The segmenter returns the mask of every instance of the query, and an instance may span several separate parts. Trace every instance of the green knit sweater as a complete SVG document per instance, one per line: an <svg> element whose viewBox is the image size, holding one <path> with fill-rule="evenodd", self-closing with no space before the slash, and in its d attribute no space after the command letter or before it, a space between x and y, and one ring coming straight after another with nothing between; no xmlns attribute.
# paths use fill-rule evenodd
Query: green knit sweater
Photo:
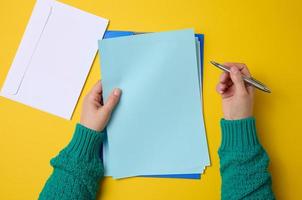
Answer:
<svg viewBox="0 0 302 200"><path fill-rule="evenodd" d="M259 143L257 138L254 118L247 118L247 119L231 121L221 120L222 136L222 143L219 151L221 167L222 186L221 195L222 199L230 200L235 199L251 199L255 200L260 199L266 200L275 199L271 187L271 178L267 168L269 161L267 154ZM103 140L103 133L94 131L79 124L77 124L74 135L70 143L56 157L51 160L51 164L54 169L52 174L47 181L38 199L74 200L72 199L85 200L95 199L99 186L99 182L103 175L103 167L99 155L99 149Z"/></svg>

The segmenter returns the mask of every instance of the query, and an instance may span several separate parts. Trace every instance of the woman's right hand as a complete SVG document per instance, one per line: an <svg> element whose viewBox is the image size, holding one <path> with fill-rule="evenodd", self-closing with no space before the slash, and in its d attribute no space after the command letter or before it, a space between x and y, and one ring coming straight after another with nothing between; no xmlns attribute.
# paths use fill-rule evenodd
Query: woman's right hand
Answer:
<svg viewBox="0 0 302 200"><path fill-rule="evenodd" d="M242 77L244 75L249 77L251 76L247 67L245 64L237 63L224 63L224 65L230 67L231 71L230 73L226 72L222 73L220 78L220 82L218 83L216 88L217 92L221 95L222 99L222 104L224 116L224 119L229 120L237 120L253 116L253 109L254 89L253 87L245 83Z"/></svg>

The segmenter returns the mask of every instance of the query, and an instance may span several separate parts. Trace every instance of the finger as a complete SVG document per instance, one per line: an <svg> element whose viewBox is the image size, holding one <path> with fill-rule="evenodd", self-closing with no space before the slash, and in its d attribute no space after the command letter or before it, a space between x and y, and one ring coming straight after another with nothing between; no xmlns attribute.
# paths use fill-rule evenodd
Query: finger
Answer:
<svg viewBox="0 0 302 200"><path fill-rule="evenodd" d="M102 85L100 81L98 81L92 88L87 95L87 98L91 101L98 103L102 104L101 103L101 99L102 101L101 97L102 89Z"/></svg>
<svg viewBox="0 0 302 200"><path fill-rule="evenodd" d="M220 77L220 81L221 83L225 83L229 81L230 79L230 74L227 72L223 72Z"/></svg>
<svg viewBox="0 0 302 200"><path fill-rule="evenodd" d="M229 68L234 67L236 67L238 63L230 62L226 62L224 63L223 64L223 65L229 67Z"/></svg>
<svg viewBox="0 0 302 200"><path fill-rule="evenodd" d="M226 84L221 83L217 84L216 89L216 90L219 94L223 94L228 88L228 86Z"/></svg>
<svg viewBox="0 0 302 200"><path fill-rule="evenodd" d="M106 114L110 115L119 101L121 94L121 90L117 88L113 90L109 96L106 102L102 108L106 113Z"/></svg>
<svg viewBox="0 0 302 200"><path fill-rule="evenodd" d="M231 77L225 84L229 87L231 87L233 84L232 79L231 81Z"/></svg>
<svg viewBox="0 0 302 200"><path fill-rule="evenodd" d="M253 94L254 90L254 87L252 85L248 84L246 84L246 87L249 94Z"/></svg>
<svg viewBox="0 0 302 200"><path fill-rule="evenodd" d="M101 94L102 90L102 85L100 79L93 87L90 92L92 95L97 95Z"/></svg>
<svg viewBox="0 0 302 200"><path fill-rule="evenodd" d="M228 89L229 90L224 91L223 95L222 93L221 95L222 99L225 99L230 97L233 96L233 91Z"/></svg>
<svg viewBox="0 0 302 200"><path fill-rule="evenodd" d="M228 63L224 63L224 65L230 67L230 68L233 67L237 67L243 75L248 76L246 77L250 77L251 75L248 68L246 64L242 63L238 63L226 62Z"/></svg>
<svg viewBox="0 0 302 200"><path fill-rule="evenodd" d="M236 65L240 70L240 72L244 75L248 77L251 77L251 75L248 68L247 68L246 64L242 63L236 63Z"/></svg>
<svg viewBox="0 0 302 200"><path fill-rule="evenodd" d="M251 74L247 66L245 65L247 64L241 63L234 63L240 70L240 71L243 75L247 77L251 77ZM246 91L247 90L249 94L253 93L254 89L253 86L252 86L249 84L245 83L246 87Z"/></svg>
<svg viewBox="0 0 302 200"><path fill-rule="evenodd" d="M237 93L246 93L247 91L245 87L245 84L243 80L242 75L238 67L234 66L232 68L231 66L231 71L230 75L233 83L234 83L236 90L237 91L239 92Z"/></svg>

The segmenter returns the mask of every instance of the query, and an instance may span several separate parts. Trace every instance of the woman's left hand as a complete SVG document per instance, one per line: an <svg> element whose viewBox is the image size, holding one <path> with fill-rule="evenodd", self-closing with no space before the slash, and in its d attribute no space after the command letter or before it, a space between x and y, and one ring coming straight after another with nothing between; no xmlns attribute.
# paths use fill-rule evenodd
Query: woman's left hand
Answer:
<svg viewBox="0 0 302 200"><path fill-rule="evenodd" d="M81 124L86 127L96 131L101 131L104 129L108 122L110 118L112 112L119 101L121 94L121 90L117 88L113 90L108 98L108 100L103 105L102 92L102 86L100 81L98 81L88 94L85 96L82 108L82 111L80 120L80 124Z"/></svg>

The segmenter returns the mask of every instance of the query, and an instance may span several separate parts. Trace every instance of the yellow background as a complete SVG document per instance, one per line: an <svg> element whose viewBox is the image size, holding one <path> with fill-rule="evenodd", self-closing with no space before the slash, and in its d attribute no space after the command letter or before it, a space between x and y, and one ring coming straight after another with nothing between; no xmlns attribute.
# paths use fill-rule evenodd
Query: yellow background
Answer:
<svg viewBox="0 0 302 200"><path fill-rule="evenodd" d="M153 0L149 1L137 0L64 0L64 2L97 15L110 19L109 29L114 30L159 31L194 27L196 32L205 34L204 102L205 108L205 119L212 166L208 168L201 180L190 180L135 178L117 181L106 178L102 185L100 198L106 200L134 200L142 199L146 200L169 199L181 200L186 199L209 199L214 200L220 198L220 186L219 161L217 152L220 142L220 134L219 121L221 114L220 98L215 91L215 86L221 72L209 64L209 60L226 61L237 61L247 63L253 75L271 87L273 94L262 93L257 91L255 99L255 114L257 121L259 136L271 159L270 169L273 176L273 188L278 199L298 199L302 197L301 161L302 145L301 119L302 109L302 49L302 4L300 0L209 0ZM100 76L99 57L97 56L72 119L68 121L0 97L0 199L36 199L52 169L49 164L50 158L56 155L68 142L72 135L75 123L79 120L81 105L83 97ZM0 86L3 84L26 26L35 2L34 0L18 0L10 1L0 0Z"/></svg>

